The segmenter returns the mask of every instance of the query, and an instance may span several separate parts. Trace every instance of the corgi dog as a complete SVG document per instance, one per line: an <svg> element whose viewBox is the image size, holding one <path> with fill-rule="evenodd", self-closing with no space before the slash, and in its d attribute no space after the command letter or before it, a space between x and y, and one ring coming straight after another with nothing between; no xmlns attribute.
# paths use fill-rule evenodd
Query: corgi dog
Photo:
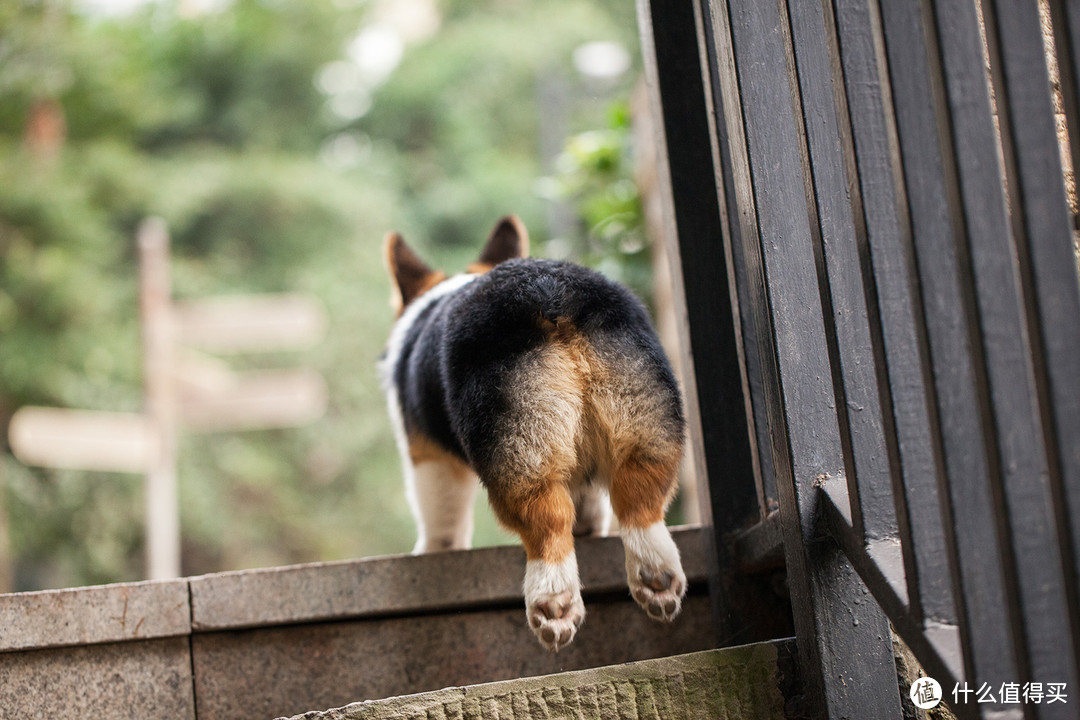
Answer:
<svg viewBox="0 0 1080 720"><path fill-rule="evenodd" d="M564 262L528 259L528 236L520 220L510 215L498 221L478 259L465 273L451 277L428 267L395 232L386 236L384 251L393 286L397 318L379 366L404 467L407 493L419 531L414 553L470 547L475 493L482 483L499 523L520 535L527 556L524 589L528 625L545 648L556 652L571 642L585 617L574 544L574 536L606 534L612 509L619 523L630 593L652 619L671 621L678 615L687 584L676 546L663 520L675 492L685 433L681 395L643 304L625 288L588 269Z"/></svg>

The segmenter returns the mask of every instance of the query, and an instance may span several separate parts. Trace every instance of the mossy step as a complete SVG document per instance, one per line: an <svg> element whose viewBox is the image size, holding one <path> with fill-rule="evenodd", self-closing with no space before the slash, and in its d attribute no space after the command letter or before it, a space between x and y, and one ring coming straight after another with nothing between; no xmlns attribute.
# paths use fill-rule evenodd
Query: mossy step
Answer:
<svg viewBox="0 0 1080 720"><path fill-rule="evenodd" d="M781 669L793 655L793 643L783 640L544 676L461 687L399 697L355 703L342 708L298 715L290 720L692 720L779 720L785 717Z"/></svg>

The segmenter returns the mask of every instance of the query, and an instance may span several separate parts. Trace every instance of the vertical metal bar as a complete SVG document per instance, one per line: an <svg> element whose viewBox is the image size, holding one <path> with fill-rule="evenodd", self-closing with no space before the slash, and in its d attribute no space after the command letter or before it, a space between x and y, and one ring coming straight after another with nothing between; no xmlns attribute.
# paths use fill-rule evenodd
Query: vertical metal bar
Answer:
<svg viewBox="0 0 1080 720"><path fill-rule="evenodd" d="M146 476L145 488L146 546L146 572L148 579L164 579L180 576L180 538L176 467L177 442L175 376L173 365L175 358L169 262L169 237L163 220L152 218L143 222L138 229L140 319L142 331L145 407L145 414L156 432L159 444L157 456Z"/></svg>
<svg viewBox="0 0 1080 720"><path fill-rule="evenodd" d="M758 237L743 235L744 242L757 244L747 255L760 254L767 295L756 301L771 321L774 355L764 382L789 577L802 667L815 674L808 683L808 706L833 717L897 717L900 711L887 623L877 604L864 602L866 590L836 545L816 541L815 516L820 484L844 484L842 452L809 218L793 93L798 89L790 73L784 27L777 5L746 0L715 1L702 11L714 36L718 71L725 93L720 102L729 102L733 87L739 91L748 165L723 168L736 176L738 213L756 212Z"/></svg>

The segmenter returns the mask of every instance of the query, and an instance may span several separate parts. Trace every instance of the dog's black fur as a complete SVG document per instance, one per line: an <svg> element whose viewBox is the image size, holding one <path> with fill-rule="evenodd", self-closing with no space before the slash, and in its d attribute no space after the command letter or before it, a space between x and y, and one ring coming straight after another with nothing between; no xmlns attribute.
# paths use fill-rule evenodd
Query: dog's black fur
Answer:
<svg viewBox="0 0 1080 720"><path fill-rule="evenodd" d="M667 427L682 428L684 421L676 381L642 304L630 291L591 270L565 262L531 259L515 259L500 264L456 292L439 299L424 309L407 334L393 380L398 389L407 432L423 434L476 469L483 482L493 455L491 444L498 436L497 428L504 411L503 391L518 358L551 340L550 326L569 321L593 346L605 348L607 353L644 359L644 369L669 396Z"/></svg>

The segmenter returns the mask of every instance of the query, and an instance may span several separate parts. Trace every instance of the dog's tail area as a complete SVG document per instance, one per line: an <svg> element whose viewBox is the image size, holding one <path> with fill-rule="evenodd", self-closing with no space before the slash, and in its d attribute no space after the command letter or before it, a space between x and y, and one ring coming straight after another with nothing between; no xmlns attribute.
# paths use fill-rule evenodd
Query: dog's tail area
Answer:
<svg viewBox="0 0 1080 720"><path fill-rule="evenodd" d="M481 477L550 478L591 470L594 464L611 473L626 463L666 468L681 455L684 423L679 392L643 306L627 291L584 269L558 264L506 264L469 302L470 321L460 323L454 330L456 341L447 369L472 368L473 372L460 374L461 389L454 401L468 413L463 433L470 458L481 467ZM490 374L474 370L489 367Z"/></svg>
<svg viewBox="0 0 1080 720"><path fill-rule="evenodd" d="M522 360L505 386L507 407L515 408L519 430L532 433L534 447L521 457L557 456L568 462L580 460L583 452L602 456L615 464L637 452L662 455L681 455L684 423L680 395L664 355L649 337L639 333L588 331L581 328L569 312L542 312L536 321L547 337L544 343ZM514 444L527 442L528 433L516 431Z"/></svg>

